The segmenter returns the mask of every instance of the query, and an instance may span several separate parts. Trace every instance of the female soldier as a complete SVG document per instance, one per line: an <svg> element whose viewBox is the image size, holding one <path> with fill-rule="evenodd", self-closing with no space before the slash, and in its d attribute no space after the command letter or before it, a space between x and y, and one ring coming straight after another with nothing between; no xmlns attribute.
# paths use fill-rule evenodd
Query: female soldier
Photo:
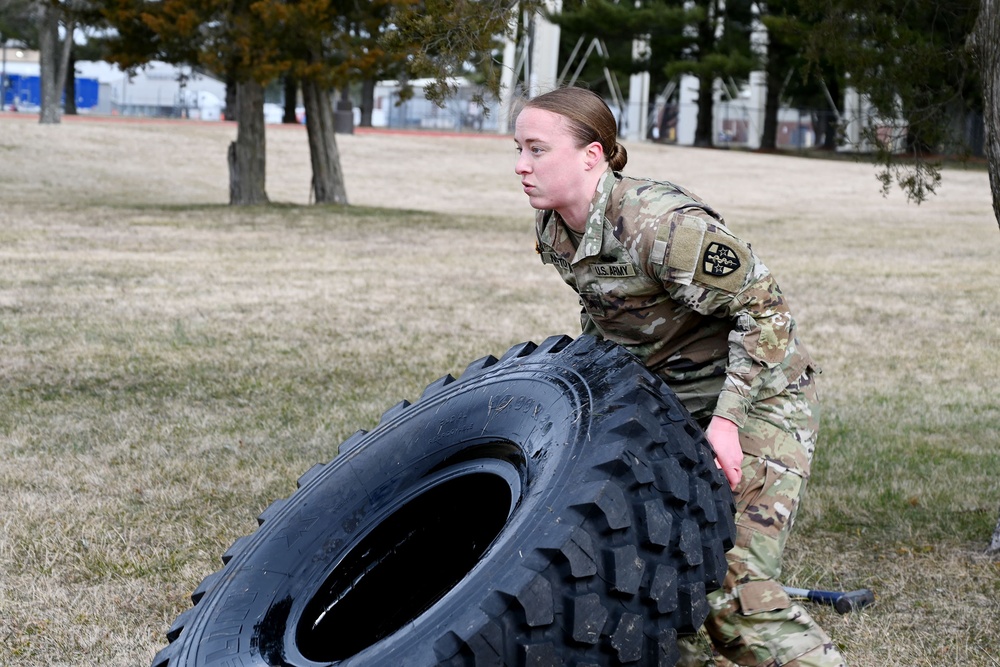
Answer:
<svg viewBox="0 0 1000 667"><path fill-rule="evenodd" d="M621 176L628 155L618 142L616 121L601 97L581 88L562 88L529 100L516 119L517 174L536 214L538 252L580 296L583 331L624 345L667 382L703 428L737 500L737 540L728 555L729 569L723 588L710 595L710 613L704 628L713 645L696 639L682 641L680 665L713 665L713 653L741 665L838 666L845 664L835 644L802 607L792 602L778 582L782 553L808 474L820 420L812 359L797 337L796 325L774 278L748 245L730 232L717 212L686 190L674 184Z"/></svg>

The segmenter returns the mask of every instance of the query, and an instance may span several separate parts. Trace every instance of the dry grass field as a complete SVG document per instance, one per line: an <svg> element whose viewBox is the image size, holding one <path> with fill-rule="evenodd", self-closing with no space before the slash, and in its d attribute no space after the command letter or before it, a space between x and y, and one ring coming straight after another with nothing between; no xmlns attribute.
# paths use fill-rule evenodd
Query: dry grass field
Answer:
<svg viewBox="0 0 1000 667"><path fill-rule="evenodd" d="M191 592L235 539L256 529L255 516L272 501L290 494L300 473L335 455L339 443L401 399L414 400L427 383L518 342L578 331L577 300L533 251L532 216L513 171L513 143L509 138L370 133L339 136L351 208L308 206L310 173L304 128L268 126L268 190L273 206L229 208L225 154L236 128L226 124L68 119L59 126L40 126L35 119L0 113L0 666L147 665ZM897 192L881 197L872 166L855 162L629 143L629 172L677 181L708 199L765 259L790 298L804 338L823 367L824 427L808 497L788 551L785 582L800 587L873 588L877 605L851 615L815 610L853 666L1000 665L1000 563L983 555L1000 510L1000 235L990 207L986 172L948 168L939 195L917 208Z"/></svg>

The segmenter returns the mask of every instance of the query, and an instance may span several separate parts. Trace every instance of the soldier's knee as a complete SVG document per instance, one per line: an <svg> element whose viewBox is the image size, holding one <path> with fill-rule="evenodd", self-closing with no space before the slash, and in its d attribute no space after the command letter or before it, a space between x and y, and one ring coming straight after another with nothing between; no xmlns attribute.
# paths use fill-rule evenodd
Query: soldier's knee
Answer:
<svg viewBox="0 0 1000 667"><path fill-rule="evenodd" d="M844 661L839 651L830 638L801 606L792 602L779 583L771 580L749 582L736 587L731 603L726 610L718 609L707 621L708 631L720 653L736 664L766 667L844 667Z"/></svg>
<svg viewBox="0 0 1000 667"><path fill-rule="evenodd" d="M840 651L832 641L828 639L796 656L797 650L794 646L769 644L739 645L728 647L720 647L720 653L736 664L751 667L846 667L846 663Z"/></svg>
<svg viewBox="0 0 1000 667"><path fill-rule="evenodd" d="M777 667L821 667L846 667L846 663L840 651L832 641L828 641L819 646L815 647L811 650L789 662L778 662L772 663Z"/></svg>

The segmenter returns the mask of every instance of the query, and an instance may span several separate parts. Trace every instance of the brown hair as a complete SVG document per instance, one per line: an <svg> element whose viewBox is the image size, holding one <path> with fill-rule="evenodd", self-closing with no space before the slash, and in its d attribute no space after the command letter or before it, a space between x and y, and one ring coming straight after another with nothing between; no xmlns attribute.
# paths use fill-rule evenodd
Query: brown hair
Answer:
<svg viewBox="0 0 1000 667"><path fill-rule="evenodd" d="M564 117L569 121L570 131L576 138L578 147L583 147L595 141L601 144L605 157L613 171L621 171L627 163L627 153L624 147L617 142L617 124L613 115L604 100L597 94L587 89L576 87L564 87L535 97L527 101L522 108L534 108L555 113Z"/></svg>

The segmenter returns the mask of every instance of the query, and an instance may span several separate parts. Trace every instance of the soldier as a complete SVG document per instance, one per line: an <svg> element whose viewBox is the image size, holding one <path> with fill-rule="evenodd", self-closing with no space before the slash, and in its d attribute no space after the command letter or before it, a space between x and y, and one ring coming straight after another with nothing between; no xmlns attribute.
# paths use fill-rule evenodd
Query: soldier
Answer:
<svg viewBox="0 0 1000 667"><path fill-rule="evenodd" d="M846 664L835 644L801 606L791 601L779 582L782 552L808 477L820 419L813 360L798 338L796 324L773 276L749 246L729 231L720 215L690 192L672 183L622 176L628 153L617 141L617 126L611 111L598 95L580 88L562 88L528 100L515 121L516 172L536 214L537 248L543 263L551 264L580 296L582 332L617 342L638 356L671 387L703 428L736 498L737 545L728 553L729 570L722 588L710 595L710 613L700 636L682 640L680 666L723 664L832 667Z"/></svg>

